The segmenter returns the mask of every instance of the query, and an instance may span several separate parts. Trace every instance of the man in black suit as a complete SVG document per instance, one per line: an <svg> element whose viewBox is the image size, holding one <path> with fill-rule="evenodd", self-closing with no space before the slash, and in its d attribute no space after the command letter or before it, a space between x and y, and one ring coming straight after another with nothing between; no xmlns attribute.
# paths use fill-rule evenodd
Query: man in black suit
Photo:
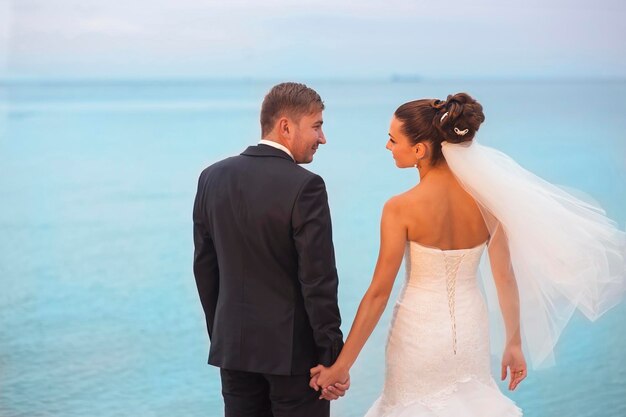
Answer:
<svg viewBox="0 0 626 417"><path fill-rule="evenodd" d="M241 155L225 159L206 168L200 176L193 214L194 228L194 273L210 339L209 364L220 367L226 416L323 417L329 415L329 401L343 395L349 386L349 381L331 388L324 398L310 387L310 369L319 363L328 366L335 361L343 345L337 297L338 281L332 240L331 221L324 181L321 177L298 165L311 162L319 145L327 142L322 130L324 105L318 93L302 84L282 83L272 88L263 101L261 112L262 141L256 146L250 146Z"/></svg>

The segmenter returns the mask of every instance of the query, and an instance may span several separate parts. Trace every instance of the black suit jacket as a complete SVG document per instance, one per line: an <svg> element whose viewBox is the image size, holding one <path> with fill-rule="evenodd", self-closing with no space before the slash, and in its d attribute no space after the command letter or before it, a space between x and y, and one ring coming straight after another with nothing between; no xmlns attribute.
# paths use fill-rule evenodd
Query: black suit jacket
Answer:
<svg viewBox="0 0 626 417"><path fill-rule="evenodd" d="M328 366L334 362L343 344L337 300L338 281L332 241L331 222L325 185L321 177L299 166L284 151L265 145L250 146L240 155L223 160L206 168L200 176L193 214L194 228L194 274L205 316L210 340L209 363L226 369L281 375L308 374L311 367L321 363Z"/></svg>

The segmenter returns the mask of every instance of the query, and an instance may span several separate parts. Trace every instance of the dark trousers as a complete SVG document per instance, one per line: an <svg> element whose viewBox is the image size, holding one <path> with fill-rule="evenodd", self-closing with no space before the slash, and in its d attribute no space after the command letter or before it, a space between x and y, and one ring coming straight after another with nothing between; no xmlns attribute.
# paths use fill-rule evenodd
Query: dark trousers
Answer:
<svg viewBox="0 0 626 417"><path fill-rule="evenodd" d="M320 394L309 387L309 375L282 376L221 369L222 390L225 406L225 417L329 417L330 411L330 401L318 399Z"/></svg>

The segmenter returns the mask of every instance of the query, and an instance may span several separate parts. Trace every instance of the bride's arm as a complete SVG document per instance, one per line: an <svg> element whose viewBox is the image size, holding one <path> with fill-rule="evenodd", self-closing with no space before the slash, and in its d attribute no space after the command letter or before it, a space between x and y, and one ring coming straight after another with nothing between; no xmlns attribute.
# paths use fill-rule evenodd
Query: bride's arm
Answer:
<svg viewBox="0 0 626 417"><path fill-rule="evenodd" d="M498 229L492 237L489 244L489 258L498 296L499 303L505 325L507 344L521 344L519 305L519 297L516 279L511 264L507 238L505 232L499 225Z"/></svg>
<svg viewBox="0 0 626 417"><path fill-rule="evenodd" d="M332 383L345 381L348 377L349 371L379 320L386 306L405 251L407 236L406 228L400 219L398 202L396 198L392 198L385 205L382 212L380 247L378 258L371 283L361 301L355 318L345 344L335 363L329 369L319 366L311 370L312 375L320 373L317 379L317 385L325 388Z"/></svg>
<svg viewBox="0 0 626 417"><path fill-rule="evenodd" d="M497 291L499 303L505 326L506 336L505 350L503 354L501 380L507 379L507 368L510 368L511 376L509 389L514 390L519 383L526 377L527 369L521 346L520 315L519 293L517 283L511 263L507 237L504 230L499 225L489 243L489 257L493 276Z"/></svg>

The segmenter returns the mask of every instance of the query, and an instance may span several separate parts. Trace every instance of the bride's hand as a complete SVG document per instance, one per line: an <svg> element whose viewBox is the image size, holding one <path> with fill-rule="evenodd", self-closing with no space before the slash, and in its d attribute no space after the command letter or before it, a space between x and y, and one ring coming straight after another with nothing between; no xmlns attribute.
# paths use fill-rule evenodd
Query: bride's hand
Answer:
<svg viewBox="0 0 626 417"><path fill-rule="evenodd" d="M322 365L318 365L310 370L311 374L311 387L317 391L321 388L322 390L320 398L327 398L329 396L342 397L349 388L350 384L350 379L348 371L340 369L334 365L329 368Z"/></svg>
<svg viewBox="0 0 626 417"><path fill-rule="evenodd" d="M519 383L527 377L527 365L520 345L516 344L510 344L512 345L507 345L504 351L502 361L502 372L501 379L505 380L507 376L507 368L509 369L510 375L509 390L515 390Z"/></svg>

